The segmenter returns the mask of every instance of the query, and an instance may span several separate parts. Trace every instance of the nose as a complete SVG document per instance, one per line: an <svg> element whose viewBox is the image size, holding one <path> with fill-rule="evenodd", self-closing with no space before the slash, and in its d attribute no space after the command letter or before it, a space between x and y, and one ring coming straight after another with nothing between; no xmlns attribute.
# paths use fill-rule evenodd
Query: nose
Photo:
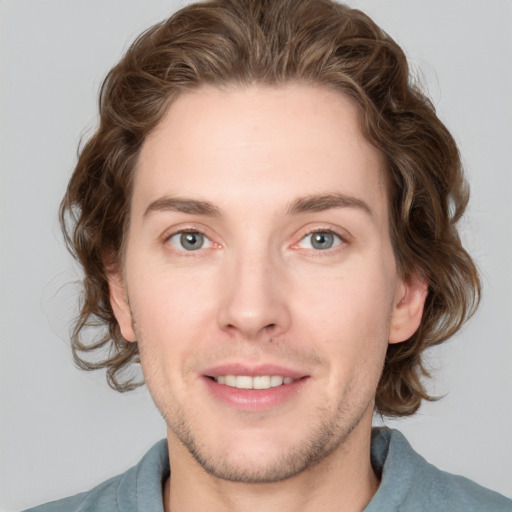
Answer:
<svg viewBox="0 0 512 512"><path fill-rule="evenodd" d="M291 317L287 301L286 273L278 261L273 261L271 255L265 254L257 254L253 251L246 251L233 257L223 273L223 280L220 305L218 312L218 321L220 329L247 340L265 339L278 336L289 329L291 321Z"/></svg>

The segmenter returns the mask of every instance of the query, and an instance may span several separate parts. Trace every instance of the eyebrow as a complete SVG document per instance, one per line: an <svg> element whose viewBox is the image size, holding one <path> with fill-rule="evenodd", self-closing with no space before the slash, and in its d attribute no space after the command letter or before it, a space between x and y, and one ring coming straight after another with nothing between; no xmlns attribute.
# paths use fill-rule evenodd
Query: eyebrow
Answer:
<svg viewBox="0 0 512 512"><path fill-rule="evenodd" d="M354 208L362 211L373 217L373 212L367 203L355 197L339 193L326 193L328 194L311 195L300 197L291 202L286 209L286 213L290 215L312 212L319 212L335 208ZM218 207L208 201L185 198L165 196L155 200L149 204L144 213L144 217L148 217L151 213L170 211L212 217L220 217L221 213Z"/></svg>
<svg viewBox="0 0 512 512"><path fill-rule="evenodd" d="M206 201L187 198L170 197L166 196L151 202L144 212L144 217L146 217L153 213L158 212L172 211L184 213L214 217L220 216L220 210L210 202Z"/></svg>
<svg viewBox="0 0 512 512"><path fill-rule="evenodd" d="M329 194L310 195L296 199L288 207L286 211L289 214L294 214L323 211L334 208L353 208L361 210L373 218L374 214L372 210L368 204L362 200L358 198L340 193L327 193Z"/></svg>

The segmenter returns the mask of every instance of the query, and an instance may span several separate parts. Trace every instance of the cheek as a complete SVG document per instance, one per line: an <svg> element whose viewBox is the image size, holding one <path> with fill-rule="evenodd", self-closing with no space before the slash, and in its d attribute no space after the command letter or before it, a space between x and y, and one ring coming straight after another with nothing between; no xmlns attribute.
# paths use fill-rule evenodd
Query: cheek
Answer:
<svg viewBox="0 0 512 512"><path fill-rule="evenodd" d="M136 295L138 301L132 305L143 371L147 386L160 409L170 414L169 404L186 394L186 386L193 385L192 374L187 371L186 362L195 361L208 332L205 326L205 317L204 304L208 304L202 291L197 292L189 283L180 283L178 279L171 279L160 276L159 280L143 279ZM172 394L173 400L168 400Z"/></svg>
<svg viewBox="0 0 512 512"><path fill-rule="evenodd" d="M309 280L305 280L296 287L294 304L298 312L296 317L326 333L330 333L344 337L349 334L368 341L389 328L390 317L393 300L393 289L389 279L385 278L384 274L377 272L372 274L343 271L337 274L331 273L325 280L314 276Z"/></svg>
<svg viewBox="0 0 512 512"><path fill-rule="evenodd" d="M139 274L130 293L132 300L132 309L136 326L142 343L152 346L152 350L176 354L197 346L197 340L202 338L198 334L205 330L208 318L212 316L213 308L211 280L199 275L192 276L182 272L173 272L168 271L149 271ZM190 338L194 338L195 343L190 343Z"/></svg>
<svg viewBox="0 0 512 512"><path fill-rule="evenodd" d="M390 275L377 266L378 271L370 273L353 269L349 272L342 271L337 275L331 274L327 280L319 278L308 280L304 279L293 295L297 298L294 303L296 326L297 332L321 351L331 363L338 379L346 380L348 375L380 373L388 343L391 311L393 300L393 280L389 278Z"/></svg>

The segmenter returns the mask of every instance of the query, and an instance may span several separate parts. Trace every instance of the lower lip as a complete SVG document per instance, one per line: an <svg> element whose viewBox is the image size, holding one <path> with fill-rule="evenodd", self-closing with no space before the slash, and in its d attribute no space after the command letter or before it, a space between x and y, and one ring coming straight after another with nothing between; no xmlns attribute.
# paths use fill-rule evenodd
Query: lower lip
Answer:
<svg viewBox="0 0 512 512"><path fill-rule="evenodd" d="M291 400L299 391L308 379L307 377L296 380L291 383L278 386L263 390L247 389L241 389L217 383L214 379L203 377L210 393L218 399L236 409L247 411L262 411L271 409L279 406Z"/></svg>

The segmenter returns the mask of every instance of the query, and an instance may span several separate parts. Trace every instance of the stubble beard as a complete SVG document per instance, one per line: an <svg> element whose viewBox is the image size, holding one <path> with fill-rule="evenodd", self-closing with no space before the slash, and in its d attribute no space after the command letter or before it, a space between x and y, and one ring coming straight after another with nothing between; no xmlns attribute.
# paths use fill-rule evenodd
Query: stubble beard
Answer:
<svg viewBox="0 0 512 512"><path fill-rule="evenodd" d="M250 484L262 484L278 482L289 479L316 466L323 461L346 441L350 434L358 425L371 404L367 405L357 417L350 421L348 417L349 408L342 405L338 406L337 414L323 408L317 408L315 417L321 419L304 440L274 458L269 458L264 462L260 460L247 460L242 453L239 461L230 458L225 451L223 455L213 454L211 450L197 439L190 424L185 418L181 411L173 411L172 415L160 410L169 428L195 460L209 475L227 481Z"/></svg>
<svg viewBox="0 0 512 512"><path fill-rule="evenodd" d="M150 370L146 371L154 362L149 354L145 354L140 343L139 348L146 383L155 404L170 430L207 474L226 481L250 484L261 484L278 482L289 479L307 470L316 466L344 444L370 408L373 412L375 393L371 394L367 388L361 395L361 389L357 383L353 382L348 385L342 398L334 409L319 406L308 420L314 424L307 435L287 451L262 463L261 458L248 460L241 453L239 461L231 460L225 451L220 455L199 440L194 431L193 422L189 421L184 406L169 405L170 396L164 397L156 391L165 388L163 376ZM196 411L196 421L206 421L197 417L198 411ZM318 403L325 403L320 396ZM139 332L138 340L142 339ZM150 364L145 365L144 360Z"/></svg>

